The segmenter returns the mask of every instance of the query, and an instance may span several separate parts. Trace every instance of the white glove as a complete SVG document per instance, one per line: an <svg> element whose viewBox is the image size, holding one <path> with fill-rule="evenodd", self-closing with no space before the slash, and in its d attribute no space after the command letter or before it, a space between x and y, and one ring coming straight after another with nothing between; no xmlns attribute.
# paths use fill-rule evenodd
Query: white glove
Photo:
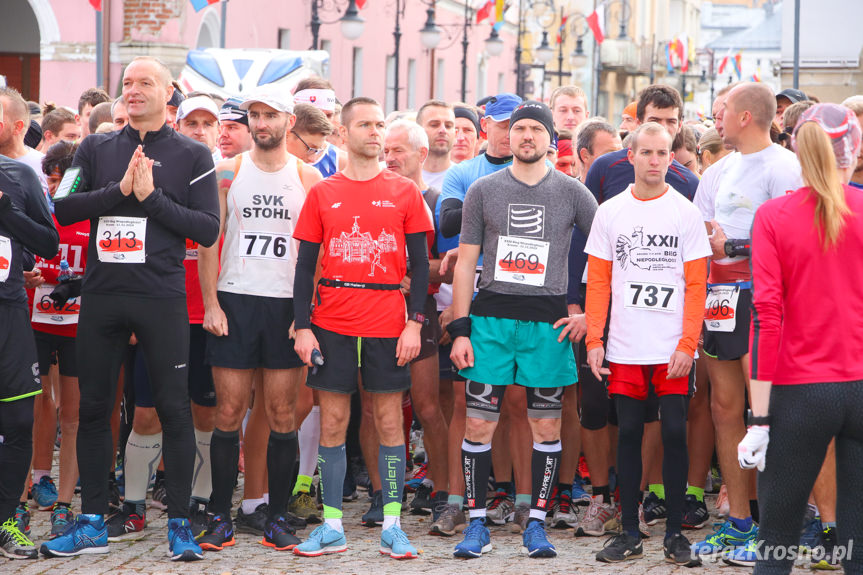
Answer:
<svg viewBox="0 0 863 575"><path fill-rule="evenodd" d="M742 439L738 445L738 461L742 469L751 469L757 467L759 471L763 471L765 467L766 452L769 441L769 426L753 426L748 428L746 436Z"/></svg>

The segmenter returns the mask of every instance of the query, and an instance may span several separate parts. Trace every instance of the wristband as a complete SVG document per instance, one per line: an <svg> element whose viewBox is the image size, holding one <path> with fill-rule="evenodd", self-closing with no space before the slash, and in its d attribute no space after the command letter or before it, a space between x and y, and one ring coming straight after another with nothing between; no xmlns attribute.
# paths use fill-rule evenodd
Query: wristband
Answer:
<svg viewBox="0 0 863 575"><path fill-rule="evenodd" d="M451 321L447 326L447 331L454 341L457 337L470 337L471 333L471 319L468 317L463 317Z"/></svg>
<svg viewBox="0 0 863 575"><path fill-rule="evenodd" d="M769 415L761 416L754 416L751 410L747 410L746 416L746 420L747 426L770 426L770 419L771 419Z"/></svg>
<svg viewBox="0 0 863 575"><path fill-rule="evenodd" d="M728 257L745 256L750 256L751 241L748 239L727 239L724 245L724 252Z"/></svg>

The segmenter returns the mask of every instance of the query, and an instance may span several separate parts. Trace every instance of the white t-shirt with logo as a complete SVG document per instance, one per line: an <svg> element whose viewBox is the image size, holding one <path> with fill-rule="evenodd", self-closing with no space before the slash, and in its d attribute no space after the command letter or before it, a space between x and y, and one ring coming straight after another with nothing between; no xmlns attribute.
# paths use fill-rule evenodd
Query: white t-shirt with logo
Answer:
<svg viewBox="0 0 863 575"><path fill-rule="evenodd" d="M633 196L631 184L627 190L600 205L595 217L585 250L590 255L613 263L611 281L612 303L606 356L610 362L623 364L652 365L667 363L682 337L685 287L684 263L710 256L711 249L698 208L669 186L664 194L651 200L640 200Z"/></svg>

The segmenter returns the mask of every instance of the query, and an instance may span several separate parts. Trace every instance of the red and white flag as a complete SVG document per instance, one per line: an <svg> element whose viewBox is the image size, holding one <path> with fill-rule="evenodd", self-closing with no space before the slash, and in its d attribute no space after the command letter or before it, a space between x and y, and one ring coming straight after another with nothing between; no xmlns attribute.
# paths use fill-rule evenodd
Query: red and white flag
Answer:
<svg viewBox="0 0 863 575"><path fill-rule="evenodd" d="M486 0L484 4L477 9L476 16L476 24L478 24L484 20L491 16L492 12L495 7L495 0Z"/></svg>
<svg viewBox="0 0 863 575"><path fill-rule="evenodd" d="M600 6L589 15L586 17L586 21L593 34L598 45L604 41L605 37L603 28L604 22L604 7Z"/></svg>

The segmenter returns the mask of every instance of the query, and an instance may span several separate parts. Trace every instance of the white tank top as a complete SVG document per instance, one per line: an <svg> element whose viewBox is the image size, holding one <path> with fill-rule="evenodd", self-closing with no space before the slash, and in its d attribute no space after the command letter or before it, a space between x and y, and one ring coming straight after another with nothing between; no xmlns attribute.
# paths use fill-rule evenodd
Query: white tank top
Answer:
<svg viewBox="0 0 863 575"><path fill-rule="evenodd" d="M241 163L227 195L226 223L220 261L221 267L218 282L218 291L266 297L292 298L298 243L293 237L293 232L305 199L305 191L299 176L297 159L291 155L285 166L277 172L269 173L258 169L247 152L241 155Z"/></svg>

